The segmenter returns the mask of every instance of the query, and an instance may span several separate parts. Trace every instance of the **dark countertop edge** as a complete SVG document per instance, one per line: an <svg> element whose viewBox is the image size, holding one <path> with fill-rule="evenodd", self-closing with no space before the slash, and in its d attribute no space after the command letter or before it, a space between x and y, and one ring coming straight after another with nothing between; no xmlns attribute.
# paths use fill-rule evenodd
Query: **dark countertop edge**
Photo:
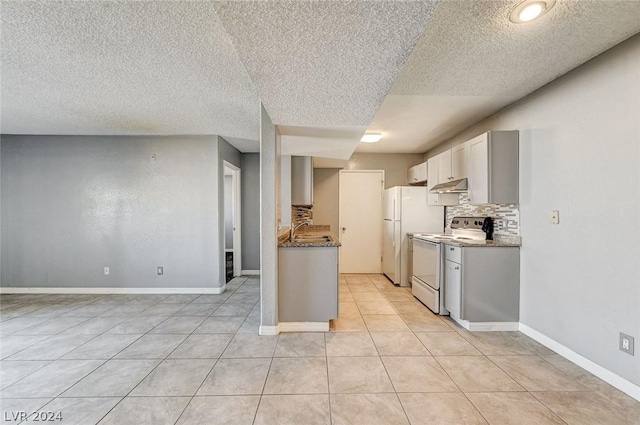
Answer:
<svg viewBox="0 0 640 425"><path fill-rule="evenodd" d="M316 247L321 248L331 248L335 247L336 248L341 246L341 242L332 242L314 243L292 242L287 242L278 244L278 248L312 248Z"/></svg>
<svg viewBox="0 0 640 425"><path fill-rule="evenodd" d="M336 237L330 234L325 233L321 236L328 236L331 238L331 242L293 242L289 240L282 242L278 243L278 248L302 248L325 247L329 248L334 247L339 247L342 245Z"/></svg>
<svg viewBox="0 0 640 425"><path fill-rule="evenodd" d="M446 241L442 241L442 243L459 247L466 247L464 248L473 247L483 248L490 247L514 247L518 248L521 247L521 244L504 242L488 241L484 243L480 244L472 243L468 243L457 241L448 240Z"/></svg>

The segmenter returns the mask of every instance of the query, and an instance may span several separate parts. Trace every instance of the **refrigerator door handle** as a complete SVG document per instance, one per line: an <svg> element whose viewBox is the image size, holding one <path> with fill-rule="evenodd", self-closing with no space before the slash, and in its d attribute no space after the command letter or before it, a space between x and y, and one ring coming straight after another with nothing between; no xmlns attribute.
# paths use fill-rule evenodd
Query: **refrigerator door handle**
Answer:
<svg viewBox="0 0 640 425"><path fill-rule="evenodd" d="M392 245L395 249L396 244L395 235L395 229L396 223L394 220L393 224L392 235Z"/></svg>

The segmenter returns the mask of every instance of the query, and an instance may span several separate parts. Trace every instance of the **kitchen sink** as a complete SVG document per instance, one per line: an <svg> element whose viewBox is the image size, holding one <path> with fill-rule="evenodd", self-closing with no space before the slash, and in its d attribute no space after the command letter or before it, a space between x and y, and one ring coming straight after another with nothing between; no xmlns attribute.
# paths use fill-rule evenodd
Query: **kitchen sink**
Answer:
<svg viewBox="0 0 640 425"><path fill-rule="evenodd" d="M307 243L325 243L332 242L332 240L330 236L307 235L300 235L295 237L294 241L296 242Z"/></svg>

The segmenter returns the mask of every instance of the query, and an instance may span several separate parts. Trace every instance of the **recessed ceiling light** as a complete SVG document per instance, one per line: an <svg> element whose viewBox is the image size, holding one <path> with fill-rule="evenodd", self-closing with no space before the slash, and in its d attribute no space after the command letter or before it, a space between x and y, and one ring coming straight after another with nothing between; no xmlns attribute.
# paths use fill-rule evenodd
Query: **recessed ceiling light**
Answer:
<svg viewBox="0 0 640 425"><path fill-rule="evenodd" d="M368 143L376 143L380 141L382 137L382 133L366 133L361 137L361 142Z"/></svg>
<svg viewBox="0 0 640 425"><path fill-rule="evenodd" d="M510 20L515 23L524 23L529 22L544 15L546 13L554 6L556 0L525 0L513 9L510 15Z"/></svg>

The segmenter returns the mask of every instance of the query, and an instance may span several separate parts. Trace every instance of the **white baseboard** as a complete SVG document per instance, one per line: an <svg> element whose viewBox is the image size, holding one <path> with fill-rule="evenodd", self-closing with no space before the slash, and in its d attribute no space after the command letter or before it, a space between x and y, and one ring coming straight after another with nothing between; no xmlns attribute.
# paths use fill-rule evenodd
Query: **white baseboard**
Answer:
<svg viewBox="0 0 640 425"><path fill-rule="evenodd" d="M278 326L280 332L329 332L329 321L326 322L280 322Z"/></svg>
<svg viewBox="0 0 640 425"><path fill-rule="evenodd" d="M260 275L260 270L242 270L242 275L251 276Z"/></svg>
<svg viewBox="0 0 640 425"><path fill-rule="evenodd" d="M478 331L482 332L487 331L518 331L520 324L517 322L471 322L464 320L457 319L453 317L450 317L468 331Z"/></svg>
<svg viewBox="0 0 640 425"><path fill-rule="evenodd" d="M154 287L144 288L122 287L0 287L0 294L222 294L226 289L226 284L221 287L214 288L210 287L182 288L166 288Z"/></svg>
<svg viewBox="0 0 640 425"><path fill-rule="evenodd" d="M519 331L550 349L556 352L560 355L606 382L637 400L640 401L640 387L618 375L586 358L565 346L534 329L520 323Z"/></svg>
<svg viewBox="0 0 640 425"><path fill-rule="evenodd" d="M265 326L261 325L259 328L259 335L264 336L278 335L279 333L279 327L278 325L274 326Z"/></svg>

